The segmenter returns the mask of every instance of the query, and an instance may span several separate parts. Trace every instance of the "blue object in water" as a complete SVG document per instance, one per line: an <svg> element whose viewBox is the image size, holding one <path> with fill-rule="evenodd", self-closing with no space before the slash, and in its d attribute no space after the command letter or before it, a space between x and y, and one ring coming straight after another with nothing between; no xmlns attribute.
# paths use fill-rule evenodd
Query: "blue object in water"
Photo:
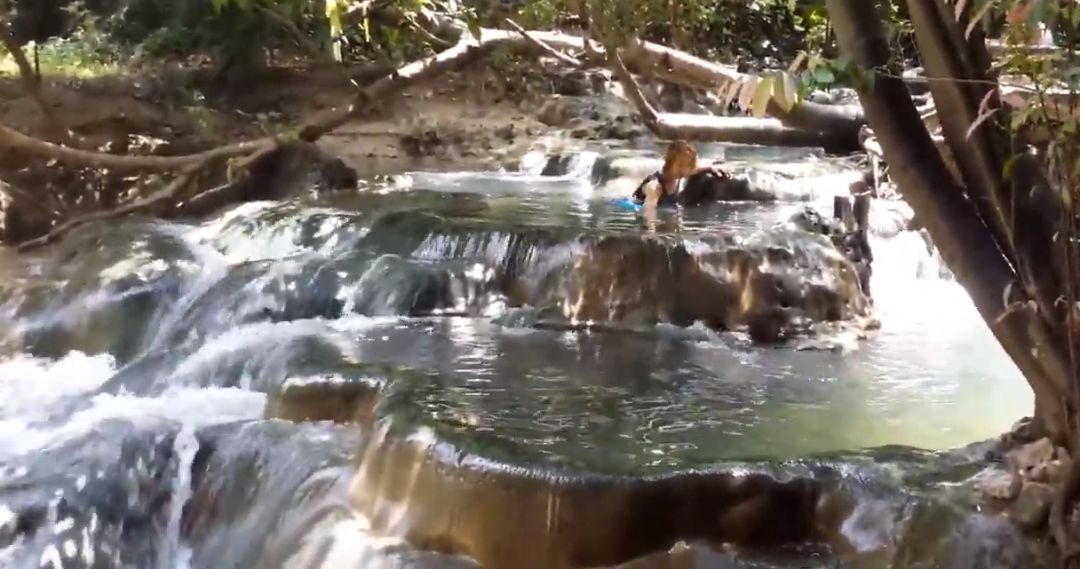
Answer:
<svg viewBox="0 0 1080 569"><path fill-rule="evenodd" d="M630 198L621 198L612 200L612 204L626 210L638 212L642 210L643 205L637 203ZM657 208L661 210L666 209L676 209L676 204L672 203L661 203Z"/></svg>
<svg viewBox="0 0 1080 569"><path fill-rule="evenodd" d="M632 199L628 198L621 198L619 199L612 200L613 204L621 208L631 211L641 211L642 205L635 203Z"/></svg>

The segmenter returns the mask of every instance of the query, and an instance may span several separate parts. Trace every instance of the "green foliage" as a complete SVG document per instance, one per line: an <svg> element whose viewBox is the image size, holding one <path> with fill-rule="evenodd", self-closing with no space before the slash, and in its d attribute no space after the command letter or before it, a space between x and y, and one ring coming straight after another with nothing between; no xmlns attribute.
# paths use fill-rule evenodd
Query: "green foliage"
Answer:
<svg viewBox="0 0 1080 569"><path fill-rule="evenodd" d="M35 52L42 73L75 77L90 77L114 73L118 68L120 57L115 46L110 43L102 28L100 19L93 14L83 11L76 5L69 10L81 23L80 27L67 37L59 38L39 44L31 42L23 48L27 53ZM0 68L4 73L17 74L18 70L13 57L5 52L0 63Z"/></svg>
<svg viewBox="0 0 1080 569"><path fill-rule="evenodd" d="M93 5L103 16L107 37L153 57L185 57L206 54L225 65L242 67L244 62L256 64L269 53L301 53L295 48L304 43L303 57L311 57L313 45L325 58L343 61L412 59L446 47L420 28L426 14L436 13L459 19L475 32L480 26L505 27L504 18L511 18L527 28L551 29L572 25L580 28L591 19L591 30L605 42L620 42L632 35L677 46L704 56L728 62L745 62L756 68L777 66L801 49L814 49L829 42L822 0L534 0L511 2L503 0L124 0L122 7L97 0L60 0Z"/></svg>
<svg viewBox="0 0 1080 569"><path fill-rule="evenodd" d="M998 66L1003 91L998 104L988 97L981 106L980 115L971 131L993 125L1007 129L1017 141L1035 142L1051 180L1060 190L1063 202L1076 212L1080 194L1080 138L1077 134L1080 117L1080 61L1076 53L1080 36L1080 7L1074 2L1061 2L1054 0L979 0L972 6L972 20L967 27L969 34L981 23L983 27L1001 30L1003 43L1010 47ZM1060 49L1034 52L1024 46L1041 43L1044 29L1052 33L1051 37ZM1011 171L1007 164L1003 176L1010 177Z"/></svg>

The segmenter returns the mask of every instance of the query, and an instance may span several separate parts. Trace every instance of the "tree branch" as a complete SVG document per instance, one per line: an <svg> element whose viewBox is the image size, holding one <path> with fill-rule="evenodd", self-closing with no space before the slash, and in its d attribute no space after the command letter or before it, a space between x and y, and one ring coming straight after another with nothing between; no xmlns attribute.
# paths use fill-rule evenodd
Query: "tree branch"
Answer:
<svg viewBox="0 0 1080 569"><path fill-rule="evenodd" d="M203 169L214 161L210 159L190 166L164 188L149 195L113 209L93 212L71 219L55 227L43 236L20 243L16 248L21 252L36 249L54 242L72 230L91 222L117 218L147 211L173 202L177 196L181 194Z"/></svg>
<svg viewBox="0 0 1080 569"><path fill-rule="evenodd" d="M672 48L632 38L624 48L622 55L631 70L641 75L659 78L688 87L712 89L723 92L734 85L742 85L751 79L750 75L740 73L731 67L718 64ZM857 146L858 130L866 124L862 109L856 105L839 106L823 105L805 101L795 105L790 111L786 111L771 99L765 113L781 120L788 126L847 134L850 139L850 146Z"/></svg>
<svg viewBox="0 0 1080 569"><path fill-rule="evenodd" d="M178 170L216 158L244 155L274 143L272 137L223 146L200 153L181 156L129 156L83 150L52 143L28 136L7 126L0 124L0 146L10 148L47 159L56 160L72 166L107 169L120 172L159 171L169 171Z"/></svg>
<svg viewBox="0 0 1080 569"><path fill-rule="evenodd" d="M555 49L536 37L509 18L505 18L505 23L524 37L544 53L570 66L579 68L583 66L582 62L566 54Z"/></svg>

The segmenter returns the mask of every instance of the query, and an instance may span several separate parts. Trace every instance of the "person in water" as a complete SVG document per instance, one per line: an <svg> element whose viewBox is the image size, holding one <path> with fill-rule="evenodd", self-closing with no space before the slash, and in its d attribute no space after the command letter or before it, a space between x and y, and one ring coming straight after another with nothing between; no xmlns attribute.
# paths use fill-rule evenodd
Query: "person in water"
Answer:
<svg viewBox="0 0 1080 569"><path fill-rule="evenodd" d="M647 209L665 206L673 206L678 203L677 198L680 180L697 170L697 154L694 148L687 142L680 139L669 144L662 169L647 176L633 193L633 201Z"/></svg>
<svg viewBox="0 0 1080 569"><path fill-rule="evenodd" d="M715 191L715 184L705 179L714 177L721 182L731 179L727 173L714 166L699 167L697 153L693 146L684 140L676 140L669 145L666 152L664 164L661 170L647 176L633 193L633 201L642 206L648 212L654 211L658 207L669 207L677 205L692 206L707 201ZM680 193L679 182L686 177L688 182ZM688 184L691 178L700 179L698 184Z"/></svg>

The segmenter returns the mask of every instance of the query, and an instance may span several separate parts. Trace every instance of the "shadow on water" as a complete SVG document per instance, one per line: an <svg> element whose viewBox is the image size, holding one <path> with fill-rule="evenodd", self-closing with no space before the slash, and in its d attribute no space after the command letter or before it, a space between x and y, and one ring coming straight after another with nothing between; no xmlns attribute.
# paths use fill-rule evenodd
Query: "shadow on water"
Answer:
<svg viewBox="0 0 1080 569"><path fill-rule="evenodd" d="M638 216L611 203L656 163L648 152L603 149L564 156L533 155L514 173L416 173L350 194L246 204L199 225L131 222L85 227L38 255L0 259L0 566L213 568L462 567L1040 567L1041 549L979 500L973 485L994 445L963 445L995 436L1031 409L1031 394L959 288L917 234L902 231L910 212L894 204L875 204L873 310L849 266L825 238L783 224L808 204L826 212L853 174L850 163L799 151L767 156L743 147L707 147L706 151L777 195L775 203L730 203L664 215L651 233Z"/></svg>

